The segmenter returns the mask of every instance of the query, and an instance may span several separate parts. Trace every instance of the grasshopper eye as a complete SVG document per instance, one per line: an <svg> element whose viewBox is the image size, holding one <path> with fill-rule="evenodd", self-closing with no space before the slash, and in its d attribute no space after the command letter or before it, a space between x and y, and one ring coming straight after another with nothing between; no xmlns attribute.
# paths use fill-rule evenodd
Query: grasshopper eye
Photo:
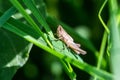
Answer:
<svg viewBox="0 0 120 80"><path fill-rule="evenodd" d="M63 31L63 29L61 25L59 25L57 29L59 32Z"/></svg>

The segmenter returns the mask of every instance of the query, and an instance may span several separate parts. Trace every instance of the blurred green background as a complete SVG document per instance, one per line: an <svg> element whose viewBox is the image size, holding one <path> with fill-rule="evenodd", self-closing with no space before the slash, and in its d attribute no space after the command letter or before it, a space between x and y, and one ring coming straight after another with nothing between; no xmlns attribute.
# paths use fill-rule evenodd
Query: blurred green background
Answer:
<svg viewBox="0 0 120 80"><path fill-rule="evenodd" d="M46 6L46 10L50 16L54 17L65 23L70 26L77 31L80 35L86 39L90 40L97 50L99 50L104 29L98 18L98 12L104 0L42 0L44 1ZM29 59L25 65L21 68L18 70L13 79L14 80L69 80L68 76L66 74L62 68L62 66L59 60L55 57L47 53L39 48L35 46L33 46L33 47L30 54ZM83 60L89 64L96 66L96 60L94 54L87 50L87 55L83 56L82 55ZM78 69L73 66L74 69L77 75L77 80L88 80L92 77L91 76L83 71L78 70ZM3 12L10 8L11 4L9 1L10 0L0 0L0 11ZM107 4L102 13L102 16L105 22L107 21L109 13L108 15L108 13ZM39 4L41 0L34 0L38 3L36 4ZM92 59L91 57L92 55Z"/></svg>

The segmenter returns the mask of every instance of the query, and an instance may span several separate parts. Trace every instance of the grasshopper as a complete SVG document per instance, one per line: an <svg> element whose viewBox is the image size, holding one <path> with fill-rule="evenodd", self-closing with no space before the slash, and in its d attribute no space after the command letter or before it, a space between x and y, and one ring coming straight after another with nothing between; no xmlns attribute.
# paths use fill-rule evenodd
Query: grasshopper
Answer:
<svg viewBox="0 0 120 80"><path fill-rule="evenodd" d="M72 37L63 29L61 25L59 25L57 29L57 35L60 40L64 42L67 46L67 47L71 48L74 52L78 54L82 54L85 55L86 53L86 51L85 51L80 48L80 44L75 43Z"/></svg>

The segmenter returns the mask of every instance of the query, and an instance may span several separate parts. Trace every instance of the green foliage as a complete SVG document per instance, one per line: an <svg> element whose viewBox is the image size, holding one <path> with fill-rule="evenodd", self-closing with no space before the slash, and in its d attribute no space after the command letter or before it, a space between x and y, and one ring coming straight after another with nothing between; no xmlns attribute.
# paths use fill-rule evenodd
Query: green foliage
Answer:
<svg viewBox="0 0 120 80"><path fill-rule="evenodd" d="M46 4L42 1L44 0L40 0L40 5L37 9L36 4L34 0L21 0L23 1L15 0L10 0L11 4L12 2L12 7L7 10L3 13L0 13L0 44L1 42L0 49L0 79L3 80L11 80L15 74L18 69L24 65L27 61L29 57L32 46L33 45L35 45L40 48L59 59L62 65L64 70L71 80L76 80L78 75L74 70L73 66L89 74L95 80L118 80L120 75L120 71L118 70L120 66L119 64L120 60L120 56L119 52L120 48L120 38L119 31L120 20L118 16L120 15L117 3L117 1L113 2L113 0L105 0L99 11L98 16L105 29L102 39L100 48L99 52L94 45L88 40L83 38L69 26L59 20L47 15L48 14L46 11L46 6L42 4ZM78 55L70 49L61 41L57 39L54 35L56 29L59 24L63 26L63 27L75 40L76 41L82 44L89 51L93 54L97 61L97 66L93 66L83 60L83 56L79 55ZM103 20L102 21L101 13L107 2L109 3L109 8L110 18L108 24L107 26ZM77 9L79 6L78 2L70 0L71 1L64 1L69 3L69 5L72 5L75 10L76 14L78 14ZM112 67L111 69L112 73L106 69L103 70L103 67L110 66L106 63L110 60L110 64ZM21 19L15 19L18 17L10 17L17 14L21 14L22 16L21 18L25 20L21 22ZM104 53L108 53L107 52L111 55L107 55L107 58L104 57ZM30 10L30 15L25 8L25 7ZM58 66L57 66L60 71L62 69ZM55 69L54 68L53 72L57 70Z"/></svg>

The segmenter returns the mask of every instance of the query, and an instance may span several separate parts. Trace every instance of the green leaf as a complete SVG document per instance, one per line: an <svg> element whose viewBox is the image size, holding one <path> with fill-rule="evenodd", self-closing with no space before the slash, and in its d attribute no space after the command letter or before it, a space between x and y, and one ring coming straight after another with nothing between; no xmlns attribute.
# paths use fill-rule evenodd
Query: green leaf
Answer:
<svg viewBox="0 0 120 80"><path fill-rule="evenodd" d="M118 13L117 15L118 11L118 7L117 0L109 0L109 5L110 9L109 7L110 15L110 26L109 24L110 28L110 32L111 31L110 35L110 39L111 43L112 44L110 49L111 57L111 68L114 75L114 80L118 80L120 76L120 68L119 70L120 64L120 35L119 26L120 28L118 21L117 21L119 17L117 17Z"/></svg>
<svg viewBox="0 0 120 80"><path fill-rule="evenodd" d="M1 42L0 49L0 79L3 80L11 80L13 76L17 70L17 69L21 67L25 64L28 59L30 50L32 46L32 44L31 44L18 36L17 36L14 34L10 32L3 29L0 29L0 44Z"/></svg>
<svg viewBox="0 0 120 80"><path fill-rule="evenodd" d="M14 0L10 0L11 2L17 9L24 17L31 26L37 33L43 37L43 38L48 44L52 49L53 47L49 41L44 35L40 28L39 27L32 18L28 15L23 7L19 2L20 1Z"/></svg>
<svg viewBox="0 0 120 80"><path fill-rule="evenodd" d="M11 16L12 15L16 12L16 9L13 7L10 8L4 13L5 14L1 16L0 19L0 28Z"/></svg>
<svg viewBox="0 0 120 80"><path fill-rule="evenodd" d="M27 41L20 37L2 28L0 28L0 44L1 42L0 49L0 79L3 80L11 80L18 68L22 67L26 62L29 56L29 53L32 46L32 44L31 44ZM15 13L16 9L13 7L12 7L6 11L0 18L1 24L0 22L1 27L3 27L2 25L6 24L6 21L10 18L13 13ZM18 25L17 22L16 24ZM1 16L1 12L0 14ZM7 78L6 76L7 74Z"/></svg>
<svg viewBox="0 0 120 80"><path fill-rule="evenodd" d="M53 35L49 27L49 26L46 21L44 17L43 16L42 12L36 8L36 4L35 4L34 0L23 0L26 6L30 9L32 13L41 25L45 28L46 32L52 36L53 36ZM42 2L41 0L41 4L44 4L43 0Z"/></svg>
<svg viewBox="0 0 120 80"><path fill-rule="evenodd" d="M81 62L83 62L82 58L79 57L81 56L79 56L65 45L62 41L58 40L57 39L50 36L49 37L49 38L55 50L62 53L67 56L71 57L71 58L79 60Z"/></svg>
<svg viewBox="0 0 120 80"><path fill-rule="evenodd" d="M8 21L9 23L15 26L21 30L32 36L37 39L40 37L40 35L33 29L34 28L29 25L22 23L19 21L12 18L11 17Z"/></svg>

